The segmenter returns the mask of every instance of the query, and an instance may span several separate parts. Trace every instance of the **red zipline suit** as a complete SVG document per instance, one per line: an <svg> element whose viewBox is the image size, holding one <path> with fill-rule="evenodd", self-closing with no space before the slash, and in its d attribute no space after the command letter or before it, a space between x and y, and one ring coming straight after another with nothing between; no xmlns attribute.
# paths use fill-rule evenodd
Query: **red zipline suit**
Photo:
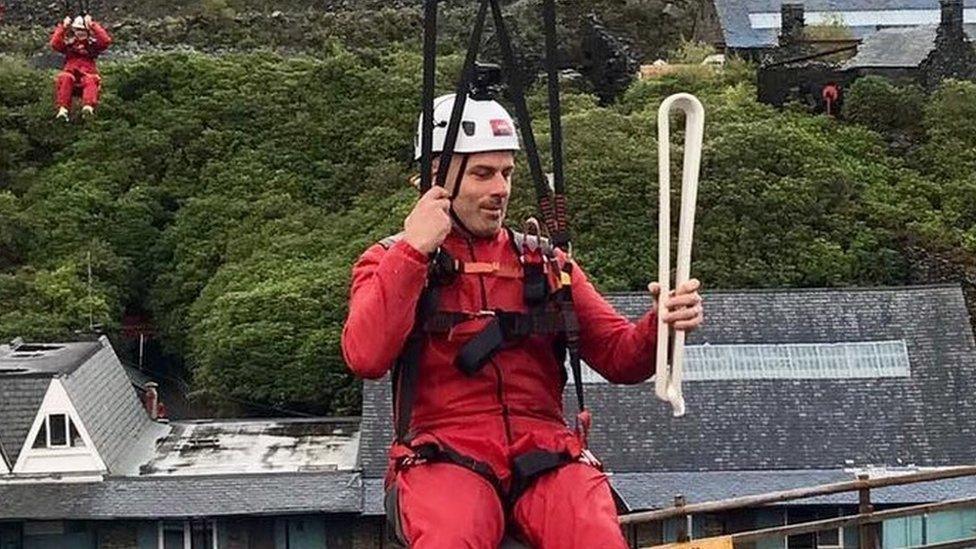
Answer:
<svg viewBox="0 0 976 549"><path fill-rule="evenodd" d="M484 319L475 319L456 326L449 336L428 335L419 359L419 377L411 421L412 447L431 442L488 464L502 486L511 485L513 457L535 449L567 453L576 460L582 454L581 440L564 422L562 398L566 372L552 350L552 336L532 336L499 350L475 376L464 375L453 362L458 349L484 326ZM485 477L452 463L433 462L404 466L402 459L412 453L404 444L393 443L386 488L395 487L404 537L416 548L498 547L506 526L506 511L495 488ZM401 239L388 249L378 244L366 250L353 269L349 315L342 336L342 350L349 367L358 377L378 379L391 369L413 327L415 307L426 282L428 258ZM626 548L606 477L596 467L577 461L540 476L517 500L510 514L515 530L536 549ZM580 326L580 356L611 383L639 383L653 375L657 317L652 310L635 325L615 312L576 266L573 271L572 293ZM485 310L524 311L522 279L461 273L453 284L441 287L438 311L473 312ZM493 239L469 239L454 229L441 247L460 261L517 264L518 259L508 231L503 230Z"/></svg>
<svg viewBox="0 0 976 549"><path fill-rule="evenodd" d="M113 40L104 28L92 20L89 30L90 35L87 41L76 40L66 41L69 29L61 23L56 27L49 42L52 49L65 55L63 70L57 75L55 86L56 102L58 107L70 108L73 93L75 89L81 89L83 105L97 106L101 80L95 62L96 57L106 50Z"/></svg>

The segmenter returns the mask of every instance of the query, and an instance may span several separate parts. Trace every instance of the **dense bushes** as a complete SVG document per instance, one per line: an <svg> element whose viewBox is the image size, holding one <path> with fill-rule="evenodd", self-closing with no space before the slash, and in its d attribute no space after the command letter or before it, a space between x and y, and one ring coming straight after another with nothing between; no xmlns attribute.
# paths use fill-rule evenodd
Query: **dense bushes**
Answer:
<svg viewBox="0 0 976 549"><path fill-rule="evenodd" d="M419 56L407 50L362 54L332 44L319 56L286 57L265 53L210 56L195 54L152 55L105 65L104 101L97 119L85 125L57 125L50 116L50 74L26 69L20 61L0 59L0 322L0 337L65 338L94 321L116 330L124 311L150 311L170 352L188 362L199 391L316 412L352 413L358 405L358 387L346 373L338 349L351 263L368 244L397 229L410 206L410 152L418 100ZM579 261L604 290L640 290L654 273L656 189L656 107L669 92L692 91L704 100L708 114L694 269L709 287L805 286L902 283L913 279L912 263L905 250L922 242L966 260L976 248L975 88L969 83L947 82L914 118L900 113L919 108L914 93L871 81L857 84L847 103L851 124L757 105L750 67L735 62L719 73L707 68L634 84L618 102L604 107L583 92L569 91L564 104L568 185ZM522 161L512 215L515 222L533 211L531 186ZM440 83L449 86L460 60L452 55L442 60ZM675 131L674 174L680 173L680 131ZM529 102L535 109L544 104L544 90L537 86ZM894 137L911 140L902 150L888 146ZM872 105L903 105L881 116ZM540 143L548 142L544 118L539 116Z"/></svg>

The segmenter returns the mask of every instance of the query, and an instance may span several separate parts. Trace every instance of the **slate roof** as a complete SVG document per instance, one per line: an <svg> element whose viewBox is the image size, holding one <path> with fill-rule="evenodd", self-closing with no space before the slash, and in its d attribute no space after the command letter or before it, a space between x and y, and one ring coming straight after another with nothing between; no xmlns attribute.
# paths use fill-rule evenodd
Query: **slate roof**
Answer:
<svg viewBox="0 0 976 549"><path fill-rule="evenodd" d="M0 484L0 519L62 520L160 518L178 518L199 516L274 515L323 512L336 513L358 513L362 505L361 481L357 473L336 472L332 473L314 473L249 475L227 475L200 477L109 478L104 481L87 483Z"/></svg>
<svg viewBox="0 0 976 549"><path fill-rule="evenodd" d="M865 39L858 49L858 53L844 64L844 68L876 68L883 67L914 68L919 66L934 49L938 26L920 26L915 27L883 29Z"/></svg>
<svg viewBox="0 0 976 549"><path fill-rule="evenodd" d="M173 476L260 473L348 471L357 470L359 430L358 418L267 418L269 419L205 420L171 422L171 432L156 444L154 454L140 466L140 475Z"/></svg>
<svg viewBox="0 0 976 549"><path fill-rule="evenodd" d="M126 373L107 338L103 338L101 349L80 367L63 377L64 386L84 425L87 429L110 474L117 475L135 473L142 462L152 453L156 439L165 435L169 428L152 420L139 400Z"/></svg>
<svg viewBox="0 0 976 549"><path fill-rule="evenodd" d="M102 347L99 342L82 342L44 345L26 344L19 338L8 344L0 345L0 449L0 459L5 455L10 469L17 459L52 377L74 371Z"/></svg>
<svg viewBox="0 0 976 549"><path fill-rule="evenodd" d="M60 379L110 473L123 474L137 470L138 463L151 454L155 439L169 431L166 426L153 422L146 413L108 339L103 336L99 341L46 344L25 344L19 340L11 345L0 346L0 439L11 469L26 442L26 438L52 379Z"/></svg>
<svg viewBox="0 0 976 549"><path fill-rule="evenodd" d="M950 466L976 462L976 349L961 288L955 285L878 288L729 291L705 293L707 323L689 337L688 344L805 343L905 340L912 373L908 378L754 380L685 382L688 415L674 419L666 405L654 399L652 382L631 386L587 384L587 401L595 417L589 444L613 473L683 473L727 471L839 470L849 466ZM360 457L365 476L380 478L386 465L386 449L392 438L388 380L365 382ZM608 300L624 315L636 319L650 304L646 293L608 295ZM571 388L563 394L567 412L575 407Z"/></svg>
<svg viewBox="0 0 976 549"><path fill-rule="evenodd" d="M0 443L3 447L7 460L8 467L12 468L18 457L50 382L50 378L30 376L22 376L12 377L0 376Z"/></svg>
<svg viewBox="0 0 976 549"><path fill-rule="evenodd" d="M732 48L763 48L776 46L778 41L779 28L753 28L749 18L749 14L779 14L783 0L714 0L726 46ZM790 0L790 3L803 3L806 12L831 12L905 10L917 10L938 11L940 8L938 0ZM879 29L874 25L869 26L855 26L850 29L855 38L864 38L873 34ZM976 8L976 0L963 0L965 8ZM971 37L973 25L967 24L967 30Z"/></svg>

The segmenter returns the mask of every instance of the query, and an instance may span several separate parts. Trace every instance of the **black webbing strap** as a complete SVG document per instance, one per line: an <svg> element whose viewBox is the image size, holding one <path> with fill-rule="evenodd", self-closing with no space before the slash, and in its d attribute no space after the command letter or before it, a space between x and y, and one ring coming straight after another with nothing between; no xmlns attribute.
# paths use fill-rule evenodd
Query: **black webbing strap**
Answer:
<svg viewBox="0 0 976 549"><path fill-rule="evenodd" d="M435 88L437 15L437 6L438 0L424 0L423 72L422 109L421 140L421 175L420 189L421 193L425 193L431 188L432 176L433 122L433 105Z"/></svg>
<svg viewBox="0 0 976 549"><path fill-rule="evenodd" d="M408 338L403 351L398 357L391 377L395 415L396 439L404 443L408 441L413 406L415 401L419 371L419 357L424 345L426 334L422 327L423 320L434 313L437 309L439 298L439 292L437 286L430 284L422 292L416 307L414 326Z"/></svg>
<svg viewBox="0 0 976 549"><path fill-rule="evenodd" d="M445 187L447 174L453 155L464 109L467 99L470 85L473 74L487 12L488 0L481 0L480 6L469 41L469 45L460 77L455 92L455 98L443 148L441 155L436 181L437 186ZM463 167L458 175L452 200L456 197L460 187L459 183L463 172Z"/></svg>
<svg viewBox="0 0 976 549"><path fill-rule="evenodd" d="M567 284L562 287L557 293L557 302L561 312L565 330L566 349L568 353L573 377L579 411L581 415L585 410L585 405L583 389L581 364L579 354L579 325L573 304L572 291L572 286ZM567 261L563 267L563 272L571 280L573 265L572 261Z"/></svg>
<svg viewBox="0 0 976 549"><path fill-rule="evenodd" d="M559 77L557 68L558 56L556 33L556 23L555 0L543 0L542 8L546 49L545 61L548 87L548 98L553 176L553 223L549 230L555 246L565 250L569 249L570 239L567 220L565 184L563 164L563 142L561 122L561 105L559 87Z"/></svg>
<svg viewBox="0 0 976 549"><path fill-rule="evenodd" d="M492 356L508 342L532 335L549 335L558 334L564 331L565 314L540 307L538 311L528 314L508 312L497 312L480 331L460 348L456 357L456 366L470 377L480 371ZM438 313L431 318L425 326L429 332L437 328L450 333L450 328L473 318L463 313Z"/></svg>
<svg viewBox="0 0 976 549"><path fill-rule="evenodd" d="M498 0L490 0L495 28L509 82L508 95L514 106L522 136L530 171L536 190L537 198L540 204L544 221L552 233L556 231L554 214L551 205L551 190L543 173L541 162L531 123L531 117L528 110L525 98L523 77L516 61L510 37Z"/></svg>
<svg viewBox="0 0 976 549"><path fill-rule="evenodd" d="M460 348L455 358L455 362L458 368L468 376L472 376L481 370L489 360L502 346L505 342L505 337L499 320L496 315L488 322L486 326Z"/></svg>
<svg viewBox="0 0 976 549"><path fill-rule="evenodd" d="M430 462L447 462L455 464L470 470L484 477L496 490L499 495L503 495L505 492L501 482L495 474L493 469L486 463L460 453L449 447L441 444L427 443L412 448L418 458Z"/></svg>
<svg viewBox="0 0 976 549"><path fill-rule="evenodd" d="M514 505L519 498L537 478L548 472L575 461L570 455L564 452L551 452L543 450L533 450L512 459L512 479L511 488L508 495L510 507Z"/></svg>
<svg viewBox="0 0 976 549"><path fill-rule="evenodd" d="M499 320L500 327L505 339L509 340L532 335L555 335L563 332L563 321L562 312L551 308L540 308L529 313L502 311L491 311L491 316ZM446 312L442 311L434 314L427 318L423 325L424 332L436 334L448 334L458 325L479 317L481 313L455 312Z"/></svg>

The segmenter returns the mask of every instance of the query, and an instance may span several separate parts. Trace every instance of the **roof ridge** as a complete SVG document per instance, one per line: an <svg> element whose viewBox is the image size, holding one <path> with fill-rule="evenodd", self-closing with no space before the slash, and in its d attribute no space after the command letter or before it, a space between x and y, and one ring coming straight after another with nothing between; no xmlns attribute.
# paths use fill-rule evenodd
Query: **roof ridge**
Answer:
<svg viewBox="0 0 976 549"><path fill-rule="evenodd" d="M914 285L862 286L810 287L791 287L747 288L736 289L724 288L706 290L702 293L711 294L750 294L773 293L790 293L839 292L861 292L878 291L907 292L916 290L935 289L951 289L962 288L962 282L956 283L934 283ZM617 296L648 295L648 292L636 291L614 291L604 294L608 296Z"/></svg>

